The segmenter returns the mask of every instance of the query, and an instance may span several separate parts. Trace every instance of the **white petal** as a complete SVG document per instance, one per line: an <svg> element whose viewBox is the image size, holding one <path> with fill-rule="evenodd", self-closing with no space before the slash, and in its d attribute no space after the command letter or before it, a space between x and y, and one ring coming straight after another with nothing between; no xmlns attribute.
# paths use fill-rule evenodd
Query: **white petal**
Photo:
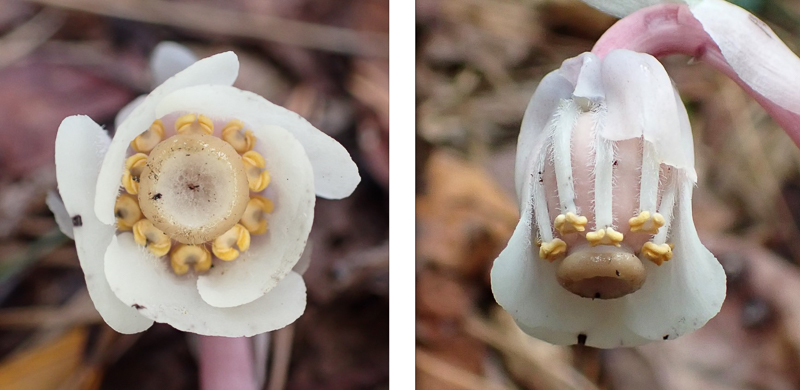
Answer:
<svg viewBox="0 0 800 390"><path fill-rule="evenodd" d="M46 199L46 204L54 215L57 224L61 232L70 238L74 240L72 221L71 217L67 211L57 191L52 190L48 192Z"/></svg>
<svg viewBox="0 0 800 390"><path fill-rule="evenodd" d="M307 151L294 135L285 129L274 124L267 112L278 106L260 104L267 101L259 97L249 105L240 100L252 100L255 95L230 87L217 87L201 86L178 91L165 97L156 110L159 116L178 111L201 112L213 118L238 118L250 127L257 139L256 150L265 157L271 177L268 194L275 204L275 209L268 219L270 228L264 236L253 236L251 248L233 262L219 264L198 279L198 288L202 297L212 306L231 307L248 303L260 297L276 285L279 280L297 263L304 250L313 219L313 209L315 202L314 190L317 183ZM355 166L346 151L336 141L313 129L341 149L354 170ZM288 115L299 118L296 114L283 110L272 115L276 117Z"/></svg>
<svg viewBox="0 0 800 390"><path fill-rule="evenodd" d="M692 218L691 195L694 183L685 177L680 180L679 194L670 235L670 242L674 243L673 258L659 266L649 263L645 264L648 274L646 282L640 290L623 299L628 299L630 306L626 314L631 329L643 337L651 340L672 339L699 328L718 313L725 297L726 285L726 277L723 269L714 256L703 246L698 237Z"/></svg>
<svg viewBox="0 0 800 390"><path fill-rule="evenodd" d="M737 6L721 0L704 0L691 7L691 12L701 23L704 29L719 47L724 57L740 78L757 92L773 102L795 113L800 113L800 100L797 93L800 88L800 60L774 33L767 25L745 10Z"/></svg>
<svg viewBox="0 0 800 390"><path fill-rule="evenodd" d="M573 96L588 99L594 103L598 103L605 98L605 94L602 82L601 72L602 66L600 59L592 53L583 53L580 57L582 61Z"/></svg>
<svg viewBox="0 0 800 390"><path fill-rule="evenodd" d="M112 292L106 279L103 267L105 250L115 231L114 226L102 224L95 216L93 205L95 194L95 183L105 151L110 141L105 131L87 116L71 116L62 121L57 134L55 156L57 176L60 193L71 224L73 217L80 218L81 225L73 227L74 237L81 266L84 272L88 290L96 308L103 318L112 328L121 333L134 333L143 331L152 325L152 320L143 317L134 309L120 301Z"/></svg>
<svg viewBox="0 0 800 390"><path fill-rule="evenodd" d="M168 79L198 61L197 56L188 48L178 43L169 41L160 42L154 49L150 61L151 74L153 78L154 88L163 83Z"/></svg>
<svg viewBox="0 0 800 390"><path fill-rule="evenodd" d="M681 167L687 174L690 179L693 183L697 183L697 175L695 167L694 148L694 141L692 133L691 125L686 108L681 99L676 89L674 93L678 115L679 124L680 128L679 133L679 144L675 145L677 151L681 151L684 156L672 159L677 161L681 158L685 166Z"/></svg>
<svg viewBox="0 0 800 390"><path fill-rule="evenodd" d="M109 225L115 223L114 208L129 144L137 136L148 129L156 118L155 107L164 96L178 89L201 84L214 84L231 85L236 79L238 72L238 60L234 52L225 52L201 60L169 79L163 84L155 89L119 126L103 161L103 165L97 180L97 196L95 204L95 211L100 221Z"/></svg>
<svg viewBox="0 0 800 390"><path fill-rule="evenodd" d="M605 88L607 115L601 131L604 138L615 141L629 139L642 136L655 145L656 152L661 163L684 169L693 171L693 151L686 149L686 130L691 141L691 130L682 126L685 109L676 97L673 85L661 63L652 56L627 50L614 50L603 59L603 84Z"/></svg>
<svg viewBox="0 0 800 390"><path fill-rule="evenodd" d="M249 336L281 328L295 321L304 312L306 300L306 288L301 276L292 271L268 294L251 303L233 308L217 308L209 305L199 296L194 278L175 276L165 259L157 258L135 243L130 233L123 233L113 238L105 257L106 261L105 271L112 289L122 301L131 306L138 307L141 314L158 322L167 323L180 330L204 335L232 337Z"/></svg>
<svg viewBox="0 0 800 390"><path fill-rule="evenodd" d="M124 121L133 111L137 107L143 103L147 95L140 95L121 109L115 118L115 129L118 129Z"/></svg>
<svg viewBox="0 0 800 390"><path fill-rule="evenodd" d="M662 3L678 3L683 2L676 0L582 0L582 1L595 8L606 13L620 18L632 13L640 9Z"/></svg>
<svg viewBox="0 0 800 390"><path fill-rule="evenodd" d="M313 242L308 241L306 245L305 249L297 263L294 266L292 270L300 275L304 275L310 265L313 251Z"/></svg>
<svg viewBox="0 0 800 390"><path fill-rule="evenodd" d="M581 334L586 336L586 345L601 348L638 345L647 341L631 331L624 322L625 303L622 299L610 300L594 300L580 297L569 292L558 284L556 277L557 262L553 263L540 259L536 250L531 244L530 211L526 210L507 246L495 261L491 273L492 289L497 302L509 313L526 333L551 343L565 345L578 343L578 338Z"/></svg>
<svg viewBox="0 0 800 390"><path fill-rule="evenodd" d="M218 85L214 86L200 86L178 90L165 97L157 109L157 115L161 116L172 112L183 111L202 112L210 116L237 118L252 126L265 125L279 126L287 130L302 144L314 170L314 186L318 196L330 199L339 199L349 196L360 181L358 169L346 149L334 139L317 129L299 115L273 103L254 93L227 86Z"/></svg>
<svg viewBox="0 0 800 390"><path fill-rule="evenodd" d="M204 300L214 307L230 307L237 306L256 300L272 289L297 263L304 251L313 220L315 202L313 172L302 146L290 133L279 127L265 125L251 128L259 140L255 149L266 158L266 169L270 172L271 180L266 194L275 204L274 212L267 218L269 229L264 235L252 236L251 248L234 261L218 263L207 273L199 277L197 287Z"/></svg>
<svg viewBox="0 0 800 390"><path fill-rule="evenodd" d="M559 104L561 99L570 99L572 94L573 86L559 71L555 70L547 74L541 81L529 102L524 115L518 140L515 167L515 182L518 199L530 199L530 183L532 175L532 167L547 135L547 125Z"/></svg>

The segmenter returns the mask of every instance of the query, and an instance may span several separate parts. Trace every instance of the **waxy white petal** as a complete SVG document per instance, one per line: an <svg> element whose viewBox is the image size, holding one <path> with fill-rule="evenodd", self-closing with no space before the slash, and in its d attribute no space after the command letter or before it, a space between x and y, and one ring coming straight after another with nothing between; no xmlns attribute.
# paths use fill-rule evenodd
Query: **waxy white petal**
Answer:
<svg viewBox="0 0 800 390"><path fill-rule="evenodd" d="M691 196L694 184L688 177L679 178L678 198L673 219L669 241L675 245L672 259L658 266L649 262L645 264L649 278L639 291L623 299L629 300L629 309L625 314L625 320L632 330L643 337L653 340L674 338L702 327L706 322L718 313L724 300L726 291L726 277L722 267L714 256L703 246L698 237L692 218Z"/></svg>
<svg viewBox="0 0 800 390"><path fill-rule="evenodd" d="M167 95L158 106L156 114L161 116L178 111L202 112L211 116L223 116L240 119L251 126L265 125L282 127L291 133L302 145L313 169L315 191L318 196L330 199L338 199L350 196L360 181L358 169L346 149L334 139L316 128L298 114L274 104L254 93L223 85L188 87Z"/></svg>
<svg viewBox="0 0 800 390"><path fill-rule="evenodd" d="M65 118L57 132L55 155L57 177L60 193L71 224L74 217L77 226L72 227L81 266L84 272L88 290L96 308L108 325L120 333L137 333L149 328L153 321L140 315L136 310L119 300L112 292L106 279L104 269L104 256L106 248L114 235L115 226L102 223L96 218L93 205L95 197L95 185L103 156L110 142L108 135L104 130L87 116L73 116Z"/></svg>
<svg viewBox="0 0 800 390"><path fill-rule="evenodd" d="M105 156L97 181L97 196L95 204L95 211L100 221L109 225L115 223L114 208L129 144L140 134L148 129L156 118L155 107L165 95L182 88L197 85L212 84L231 85L237 77L239 64L236 55L232 52L225 52L201 60L169 79L146 97L119 126Z"/></svg>
<svg viewBox="0 0 800 390"><path fill-rule="evenodd" d="M681 133L681 120L679 113L685 116L685 108L678 110L682 103L676 100L674 87L662 64L652 56L627 50L614 50L604 58L602 66L602 77L605 90L607 113L602 129L602 134L606 139L616 141L641 137L654 144L660 163L693 171L693 151L685 149L684 139L685 135Z"/></svg>
<svg viewBox="0 0 800 390"><path fill-rule="evenodd" d="M303 253L313 220L316 182L315 172L306 153L321 145L312 145L307 148L290 132L279 124L290 124L299 116L286 110L269 113L278 106L260 104L267 101L254 94L230 87L216 86L200 86L181 90L166 96L155 110L159 116L174 112L201 112L212 118L236 118L243 121L253 132L258 140L254 149L264 156L272 179L266 194L275 203L275 210L268 216L269 229L266 234L252 237L251 248L231 263L219 263L206 274L199 277L198 286L201 296L211 305L221 307L237 306L257 299L276 285L278 281L292 269ZM314 129L324 137L307 139L308 143L331 141L344 150L341 145ZM345 150L347 164L338 166L347 170L347 165L354 164ZM287 120L280 120L287 115L292 117ZM357 176L357 169L351 165Z"/></svg>
<svg viewBox="0 0 800 390"><path fill-rule="evenodd" d="M52 190L48 192L46 199L46 204L53 214L60 231L65 235L74 240L74 236L72 223L72 219L67 210L57 191Z"/></svg>
<svg viewBox="0 0 800 390"><path fill-rule="evenodd" d="M539 150L542 146L547 134L546 127L556 109L561 99L567 99L571 98L573 87L571 83L556 70L549 73L542 79L528 104L524 115L518 140L515 167L515 182L518 199L530 199L530 184L532 176L532 167Z"/></svg>
<svg viewBox="0 0 800 390"><path fill-rule="evenodd" d="M122 233L112 239L105 256L105 271L114 294L129 306L136 307L141 314L158 322L167 323L179 330L205 335L231 337L250 336L278 329L295 321L304 312L306 301L306 288L301 276L293 272L288 273L269 293L251 303L231 308L219 308L209 305L199 296L194 278L177 276L171 270L166 259L153 256L150 252L135 243L131 233Z"/></svg>
<svg viewBox="0 0 800 390"><path fill-rule="evenodd" d="M187 68L198 60L197 56L188 48L178 43L169 41L165 41L158 44L152 52L150 62L151 74L153 78L153 88L155 88L163 83L168 79Z"/></svg>
<svg viewBox="0 0 800 390"><path fill-rule="evenodd" d="M795 113L800 113L800 99L797 92L800 88L800 60L777 36L766 24L742 8L722 0L703 0L690 7L691 12L718 46L726 60L741 79L757 92L778 105Z"/></svg>

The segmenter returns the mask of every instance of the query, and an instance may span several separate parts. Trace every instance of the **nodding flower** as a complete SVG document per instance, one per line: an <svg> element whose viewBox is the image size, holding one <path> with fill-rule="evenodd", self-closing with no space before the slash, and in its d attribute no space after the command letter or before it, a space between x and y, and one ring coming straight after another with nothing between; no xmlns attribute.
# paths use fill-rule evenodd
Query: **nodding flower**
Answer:
<svg viewBox="0 0 800 390"><path fill-rule="evenodd" d="M304 252L314 216L315 195L336 200L350 195L360 180L359 171L344 147L293 112L273 104L258 95L231 86L238 74L239 61L231 51L197 61L184 47L164 43L156 49L152 64L155 77L164 81L148 95L137 99L119 113L114 139L90 118L78 115L63 119L56 138L56 169L62 205L55 196L48 199L65 232L73 235L92 300L105 321L118 332L133 333L147 329L154 321L167 323L178 329L205 335L234 337L249 336L281 328L295 321L305 310L306 289L299 263Z"/></svg>
<svg viewBox="0 0 800 390"><path fill-rule="evenodd" d="M638 345L654 340L673 339L702 326L719 311L725 296L725 273L715 257L701 244L693 224L691 198L696 179L691 130L686 110L661 63L650 55L626 50L613 50L602 59L589 52L564 62L561 67L544 77L527 107L518 142L515 176L521 218L505 250L496 258L491 275L493 292L499 304L511 314L521 329L531 335L555 344L582 344L603 348Z"/></svg>

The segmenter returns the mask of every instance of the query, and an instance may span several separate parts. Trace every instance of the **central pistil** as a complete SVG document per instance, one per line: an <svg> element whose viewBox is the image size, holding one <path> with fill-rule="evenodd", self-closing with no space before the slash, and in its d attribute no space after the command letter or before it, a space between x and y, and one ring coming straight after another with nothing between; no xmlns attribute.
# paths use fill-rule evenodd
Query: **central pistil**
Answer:
<svg viewBox="0 0 800 390"><path fill-rule="evenodd" d="M216 260L233 261L250 248L251 234L263 234L267 232L267 216L274 208L272 201L261 194L269 184L270 177L264 156L252 149L257 141L252 131L244 129L244 124L238 120L232 120L217 127L224 129L218 134L214 134L215 122L204 115L188 114L174 120L174 130L167 132L163 120L157 120L130 144L134 153L127 159L121 182L125 191L117 199L115 210L118 230L131 230L136 241L158 257L169 255L171 267L176 274L181 275L192 269L196 272L207 272Z"/></svg>

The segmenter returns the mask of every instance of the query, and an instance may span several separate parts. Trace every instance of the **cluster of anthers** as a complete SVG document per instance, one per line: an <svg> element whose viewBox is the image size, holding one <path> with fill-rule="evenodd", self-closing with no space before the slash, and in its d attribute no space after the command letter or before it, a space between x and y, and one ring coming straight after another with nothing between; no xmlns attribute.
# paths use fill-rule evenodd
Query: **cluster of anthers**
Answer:
<svg viewBox="0 0 800 390"><path fill-rule="evenodd" d="M539 236L536 241L540 258L552 262L564 259L558 266L557 279L562 286L575 294L589 298L614 299L637 291L645 282L646 272L641 260L647 260L659 266L672 258L674 245L667 240L678 187L673 167L660 164L653 144L642 138L614 142L606 140L593 132L597 114L579 107L561 107L561 116L574 114L575 118L562 118L564 128L556 128L548 139L548 153L543 153L539 165L539 179L533 190L539 193L533 205ZM593 210L592 221L579 210ZM576 106L574 101L563 101L562 105ZM587 225L593 221L593 230L587 232Z"/></svg>
<svg viewBox="0 0 800 390"><path fill-rule="evenodd" d="M202 273L211 269L214 258L224 261L233 261L250 248L251 234L259 235L267 232L267 215L273 211L273 202L261 194L270 183L270 174L265 168L265 157L252 149L258 139L237 119L217 123L216 128L222 129L215 134L215 121L203 115L188 114L175 118L171 116L155 120L149 128L134 139L129 146L134 153L127 158L121 180L122 188L115 204L117 230L132 231L135 241L158 257L169 256L171 266L176 275L186 274L191 264L195 272Z"/></svg>

